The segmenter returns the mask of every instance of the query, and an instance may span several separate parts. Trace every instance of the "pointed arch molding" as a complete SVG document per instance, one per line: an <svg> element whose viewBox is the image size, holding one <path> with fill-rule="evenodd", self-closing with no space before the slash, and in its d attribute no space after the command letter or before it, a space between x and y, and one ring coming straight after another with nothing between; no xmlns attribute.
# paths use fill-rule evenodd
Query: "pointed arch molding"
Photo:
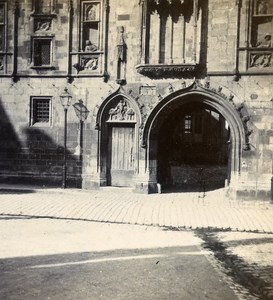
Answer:
<svg viewBox="0 0 273 300"><path fill-rule="evenodd" d="M140 109L137 101L138 97L135 96L132 91L126 92L121 86L115 91L110 93L104 100L100 106L97 106L98 110L96 116L96 129L100 129L103 122L129 123L133 123L140 124L142 123Z"/></svg>
<svg viewBox="0 0 273 300"><path fill-rule="evenodd" d="M149 142L151 137L151 133L156 126L156 122L160 114L173 102L179 101L182 105L182 102L187 103L191 102L192 96L197 96L200 100L202 102L212 107L222 114L228 123L231 131L231 136L233 164L233 170L240 171L240 162L242 150L250 150L249 137L253 131L249 127L249 122L250 118L244 105L232 94L228 95L222 92L223 88L219 87L216 89L211 87L209 82L206 82L203 86L199 81L195 81L187 87L185 80L184 80L176 91L177 85L169 84L168 91L168 95L163 96L159 94L157 95L158 101L155 106L151 109L150 113L142 118L144 122L139 126L142 134L141 141L141 146L149 151Z"/></svg>

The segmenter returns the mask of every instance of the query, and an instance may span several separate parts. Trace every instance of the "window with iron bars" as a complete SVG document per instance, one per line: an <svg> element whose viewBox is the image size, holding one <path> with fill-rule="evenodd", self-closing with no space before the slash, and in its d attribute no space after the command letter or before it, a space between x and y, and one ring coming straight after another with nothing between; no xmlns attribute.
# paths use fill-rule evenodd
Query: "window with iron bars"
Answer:
<svg viewBox="0 0 273 300"><path fill-rule="evenodd" d="M36 125L46 126L50 126L51 124L51 97L32 97L31 100L31 112L30 125L32 126Z"/></svg>
<svg viewBox="0 0 273 300"><path fill-rule="evenodd" d="M51 54L52 42L52 38L34 38L33 41L33 65L36 66L50 66L51 64Z"/></svg>
<svg viewBox="0 0 273 300"><path fill-rule="evenodd" d="M184 132L187 133L191 133L192 131L192 116L190 115L186 115L184 119Z"/></svg>

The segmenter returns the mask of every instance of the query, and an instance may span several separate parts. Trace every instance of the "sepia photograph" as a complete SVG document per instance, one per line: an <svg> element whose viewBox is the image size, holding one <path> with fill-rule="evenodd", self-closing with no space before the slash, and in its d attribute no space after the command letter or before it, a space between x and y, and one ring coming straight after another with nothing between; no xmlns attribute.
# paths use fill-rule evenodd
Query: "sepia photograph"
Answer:
<svg viewBox="0 0 273 300"><path fill-rule="evenodd" d="M273 300L273 4L273 0L0 0L0 276L0 300Z"/></svg>

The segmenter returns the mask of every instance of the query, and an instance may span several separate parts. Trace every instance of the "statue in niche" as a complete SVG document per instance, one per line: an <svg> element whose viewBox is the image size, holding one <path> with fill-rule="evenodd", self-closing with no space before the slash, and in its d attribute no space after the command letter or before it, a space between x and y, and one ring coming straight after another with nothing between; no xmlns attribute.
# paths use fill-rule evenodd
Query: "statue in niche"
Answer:
<svg viewBox="0 0 273 300"><path fill-rule="evenodd" d="M87 7L86 12L86 20L90 20L93 21L97 19L97 5L91 4L91 5Z"/></svg>
<svg viewBox="0 0 273 300"><path fill-rule="evenodd" d="M270 53L264 53L260 52L262 53L256 53L252 55L251 54L250 66L253 67L267 67L271 66L271 60L272 54ZM258 42L256 45L257 48L271 48L272 46L271 35L268 33L267 32L262 40L258 41Z"/></svg>
<svg viewBox="0 0 273 300"><path fill-rule="evenodd" d="M127 46L125 40L124 27L122 26L121 25L119 33L117 47L116 45L117 54L116 59L117 57L117 82L121 83L126 80L126 73L127 53Z"/></svg>
<svg viewBox="0 0 273 300"><path fill-rule="evenodd" d="M96 70L98 67L98 57L94 55L91 54L92 52L96 52L98 50L96 45L93 44L90 40L86 40L84 50L84 52L90 53L90 54L82 55L80 58L80 62L73 65L73 66L77 71L78 72L85 70Z"/></svg>
<svg viewBox="0 0 273 300"><path fill-rule="evenodd" d="M266 33L263 39L259 41L258 42L256 46L256 47L261 48L268 48L272 47L271 35L268 33Z"/></svg>
<svg viewBox="0 0 273 300"><path fill-rule="evenodd" d="M86 40L85 48L85 52L90 52L97 51L97 49L96 45L93 44L90 40Z"/></svg>
<svg viewBox="0 0 273 300"><path fill-rule="evenodd" d="M260 0L259 2L258 0L257 7L257 14L259 15L263 14L267 14L268 8L267 1L265 0Z"/></svg>
<svg viewBox="0 0 273 300"><path fill-rule="evenodd" d="M93 70L97 69L98 59L97 57L89 57L91 58L86 58L84 63L85 69ZM85 52L92 52L97 51L97 47L89 40L86 41Z"/></svg>

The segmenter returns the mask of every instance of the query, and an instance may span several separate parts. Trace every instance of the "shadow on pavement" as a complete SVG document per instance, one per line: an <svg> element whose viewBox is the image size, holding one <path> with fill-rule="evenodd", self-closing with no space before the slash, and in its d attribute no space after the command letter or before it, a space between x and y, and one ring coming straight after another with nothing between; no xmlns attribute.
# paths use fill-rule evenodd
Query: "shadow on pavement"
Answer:
<svg viewBox="0 0 273 300"><path fill-rule="evenodd" d="M220 240L217 236L217 232L201 230L197 230L196 235L203 240L202 247L212 252L215 258L220 264L224 268L224 272L238 284L246 288L249 292L249 296L255 299L272 300L273 296L272 277L273 267L269 267L265 268L251 263L232 253L229 249L229 247L250 245L252 244L272 243L272 238L266 238L251 240L230 241L226 243Z"/></svg>
<svg viewBox="0 0 273 300"><path fill-rule="evenodd" d="M166 299L189 299L193 300L210 299L234 300L235 296L233 291L226 284L219 280L219 276L207 259L197 246L183 246L160 248L121 250L94 252L88 252L14 258L0 260L1 267L0 282L0 299L26 300L41 299L101 299L105 300L114 299L124 300L135 299L161 300ZM193 269L193 265L199 267Z"/></svg>
<svg viewBox="0 0 273 300"><path fill-rule="evenodd" d="M25 194L36 193L36 190L28 189L21 189L17 188L19 189L15 188L17 189L0 189L0 194Z"/></svg>

